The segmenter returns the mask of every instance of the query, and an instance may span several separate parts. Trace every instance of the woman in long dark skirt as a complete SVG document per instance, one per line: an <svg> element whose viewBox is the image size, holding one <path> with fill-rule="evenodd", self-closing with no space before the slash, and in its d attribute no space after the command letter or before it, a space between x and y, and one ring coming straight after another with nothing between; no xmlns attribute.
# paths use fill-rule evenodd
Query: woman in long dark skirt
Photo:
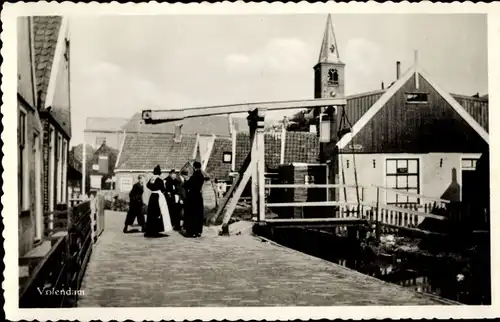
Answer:
<svg viewBox="0 0 500 322"><path fill-rule="evenodd" d="M163 194L164 188L165 190L164 181L159 177L161 174L161 170L159 166L156 166L153 172L153 177L148 182L146 186L151 191L151 195L149 199L147 213L147 219L145 227L145 237L159 237L161 232L170 232L173 228L171 224L170 216L166 200Z"/></svg>
<svg viewBox="0 0 500 322"><path fill-rule="evenodd" d="M185 221L186 237L200 237L203 229L204 215L204 205L202 193L202 188L205 180L208 180L201 170L201 164L198 162L194 162L194 173L185 183L184 187L187 194L187 202L185 205Z"/></svg>

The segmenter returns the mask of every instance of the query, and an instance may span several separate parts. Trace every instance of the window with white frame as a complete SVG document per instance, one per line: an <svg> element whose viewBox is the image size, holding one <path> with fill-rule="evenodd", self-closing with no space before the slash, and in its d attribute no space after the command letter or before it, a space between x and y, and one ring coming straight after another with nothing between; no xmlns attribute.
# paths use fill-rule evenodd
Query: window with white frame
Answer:
<svg viewBox="0 0 500 322"><path fill-rule="evenodd" d="M132 188L132 177L122 177L120 181L120 191L123 192L127 192L131 190Z"/></svg>
<svg viewBox="0 0 500 322"><path fill-rule="evenodd" d="M231 163L232 161L232 153L230 152L224 152L223 155L223 163Z"/></svg>
<svg viewBox="0 0 500 322"><path fill-rule="evenodd" d="M402 191L417 195L420 189L419 184L419 159L386 159L386 187L390 189L386 193L386 200L387 204L412 204L419 203L419 197L410 195L398 193L398 191Z"/></svg>
<svg viewBox="0 0 500 322"><path fill-rule="evenodd" d="M411 104L427 104L428 102L428 94L426 93L405 93L406 103Z"/></svg>
<svg viewBox="0 0 500 322"><path fill-rule="evenodd" d="M476 169L477 161L479 159L471 158L463 158L461 162L462 171L463 170L473 171Z"/></svg>
<svg viewBox="0 0 500 322"><path fill-rule="evenodd" d="M62 202L66 202L67 200L67 175L66 177L67 171L67 152L68 154L67 147L67 143L66 139L63 138L61 154L62 154L62 190L61 188L62 194Z"/></svg>
<svg viewBox="0 0 500 322"><path fill-rule="evenodd" d="M26 164L28 160L27 153L27 141L26 143L27 135L27 114L25 110L21 109L19 110L18 127L18 184L19 207L19 211L26 210L29 206L29 199L28 192L29 194L28 180L28 176Z"/></svg>
<svg viewBox="0 0 500 322"><path fill-rule="evenodd" d="M57 136L57 166L57 196L57 204L61 203L62 199L62 178L63 174L62 159L62 150L63 142L62 144L63 139L61 135L59 133Z"/></svg>

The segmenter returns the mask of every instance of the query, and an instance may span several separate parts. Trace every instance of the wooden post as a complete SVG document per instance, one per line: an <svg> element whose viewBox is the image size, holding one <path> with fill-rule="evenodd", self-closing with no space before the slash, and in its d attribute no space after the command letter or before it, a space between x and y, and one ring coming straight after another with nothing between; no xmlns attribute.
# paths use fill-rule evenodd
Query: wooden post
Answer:
<svg viewBox="0 0 500 322"><path fill-rule="evenodd" d="M381 188L377 187L377 193L376 212L376 240L379 241L380 241L380 227L379 218L380 210L379 206L380 202L380 189Z"/></svg>
<svg viewBox="0 0 500 322"><path fill-rule="evenodd" d="M325 169L326 167L326 183L328 186L329 182L329 164L326 164ZM329 201L330 199L329 194L330 196L330 192L329 188L326 188L326 201Z"/></svg>
<svg viewBox="0 0 500 322"><path fill-rule="evenodd" d="M257 140L255 140L256 131L257 127L257 118L256 111L252 111L249 115L247 119L250 130L251 150L251 162L256 163L258 158L257 149ZM258 217L258 192L259 194L258 186L257 167L253 167L252 178L251 182L252 212L252 217Z"/></svg>
<svg viewBox="0 0 500 322"><path fill-rule="evenodd" d="M280 164L284 164L285 162L285 155L286 137L286 132L287 134L286 128L287 124L287 120L286 115L283 120L283 125L281 133L281 137L280 154Z"/></svg>
<svg viewBox="0 0 500 322"><path fill-rule="evenodd" d="M249 180L251 175L253 172L253 168L256 166L254 161L250 161L250 163L247 168L242 177L241 181L240 181L236 190L229 203L223 218L222 229L219 235L229 235L229 231L228 227L230 219L240 197Z"/></svg>
<svg viewBox="0 0 500 322"><path fill-rule="evenodd" d="M265 141L264 137L265 133L264 130L265 110L258 110L258 120L257 125L256 140L257 144L256 147L258 159L257 160L257 167L258 185L258 193L259 199L258 209L259 221L265 221Z"/></svg>

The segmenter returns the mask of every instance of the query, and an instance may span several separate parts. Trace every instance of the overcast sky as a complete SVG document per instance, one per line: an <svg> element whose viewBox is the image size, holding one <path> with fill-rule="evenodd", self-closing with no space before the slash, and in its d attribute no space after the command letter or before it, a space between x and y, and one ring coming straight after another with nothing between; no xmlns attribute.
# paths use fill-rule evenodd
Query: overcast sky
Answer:
<svg viewBox="0 0 500 322"><path fill-rule="evenodd" d="M313 67L317 62L327 15L309 15L187 16L93 16L71 17L71 77L73 145L82 143L86 117L129 117L144 109L177 108L258 101L304 99L313 98ZM394 81L397 60L401 61L403 72L412 65L414 49L419 49L420 64L434 80L449 92L468 95L487 93L487 28L485 15L343 15L332 15L340 58L346 65L346 95L379 89L382 81L387 85ZM281 116L276 113L271 117Z"/></svg>

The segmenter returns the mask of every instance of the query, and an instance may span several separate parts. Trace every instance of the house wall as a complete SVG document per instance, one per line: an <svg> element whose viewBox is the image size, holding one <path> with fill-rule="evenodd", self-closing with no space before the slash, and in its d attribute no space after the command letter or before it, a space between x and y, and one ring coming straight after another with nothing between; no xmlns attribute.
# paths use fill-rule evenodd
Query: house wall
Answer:
<svg viewBox="0 0 500 322"><path fill-rule="evenodd" d="M18 61L17 65L18 69L18 82L17 91L30 106L35 107L33 72L31 61L32 56L30 33L30 23L28 17L19 17L17 20L18 36L17 38L18 42L17 55Z"/></svg>
<svg viewBox="0 0 500 322"><path fill-rule="evenodd" d="M411 76L408 80L365 125L354 137L352 141L343 149L344 153L353 150L358 153L425 153L434 152L439 153L443 152L450 153L480 153L488 148L488 144L480 136L420 74L419 77L419 85L417 90L415 77ZM428 93L428 103L406 103L406 93Z"/></svg>
<svg viewBox="0 0 500 322"><path fill-rule="evenodd" d="M68 136L71 136L71 126L70 103L70 90L69 79L70 75L69 50L68 46L68 54L66 59L64 55L66 51L65 39L58 38L64 50L60 53L62 57L55 57L54 62L58 66L53 66L53 68L57 68L57 75L53 81L55 81L55 87L52 105L51 113ZM67 31L61 30L64 34Z"/></svg>
<svg viewBox="0 0 500 322"><path fill-rule="evenodd" d="M198 148L199 146L199 151L201 158L201 162L203 162L207 152L208 151L213 140L213 137L211 136L201 135L200 134L198 144L199 142Z"/></svg>
<svg viewBox="0 0 500 322"><path fill-rule="evenodd" d="M106 139L106 145L115 149L119 150L123 139L125 135L123 132L101 131L100 132L96 131L84 131L84 142L89 145L96 149L100 147L102 143L102 139ZM99 143L98 141L99 138Z"/></svg>
<svg viewBox="0 0 500 322"><path fill-rule="evenodd" d="M19 191L22 195L19 199L19 205L18 246L19 256L22 256L32 249L36 239L40 239L43 232L43 207L42 188L43 173L42 162L42 140L43 128L35 105L36 101L34 95L34 78L32 60L31 27L29 17L21 17L17 19L18 51L18 81L17 92L21 99L18 98L18 112L26 114L25 121L24 133L19 132L21 130L19 114L18 117L18 133L24 135L24 139L23 160L18 160L18 171L23 174L19 178ZM20 143L18 135L18 145Z"/></svg>
<svg viewBox="0 0 500 322"><path fill-rule="evenodd" d="M339 154L339 165L343 166L346 185L355 185L354 168L354 160L357 174L358 185L369 187L362 192L360 191L360 198L363 193L365 201L374 203L377 201L376 188L369 186L373 185L386 186L386 159L419 159L419 194L428 197L434 198L449 199L455 197L461 198L461 193L444 195L448 188L452 186L454 168L456 172L456 182L460 188L462 184L461 175L461 162L462 158L479 158L480 154L446 153L430 153L426 154L354 154ZM357 202L356 191L354 188L346 188L347 201L352 202ZM387 199L387 195L381 189L380 194L380 203L386 203ZM344 189L340 189L339 194L339 201L345 201L344 193ZM343 184L342 173L342 167L339 170L339 183ZM421 204L430 201L420 199Z"/></svg>
<svg viewBox="0 0 500 322"><path fill-rule="evenodd" d="M19 244L18 248L20 257L33 248L35 239L40 239L43 232L42 217L43 219L42 205L43 201L41 192L42 180L42 157L41 152L42 146L41 141L42 127L37 112L29 107L25 106L22 102L18 101L18 110L26 114L25 139L23 157L23 161L18 160L19 172L23 174L19 177L20 181L18 183L22 197L19 198L19 217L18 238Z"/></svg>
<svg viewBox="0 0 500 322"><path fill-rule="evenodd" d="M44 203L43 207L45 212L53 211L58 204L67 202L68 197L67 190L68 183L67 176L68 148L69 142L65 137L63 133L58 131L56 127L50 123L49 119L43 119L43 173L43 196Z"/></svg>

